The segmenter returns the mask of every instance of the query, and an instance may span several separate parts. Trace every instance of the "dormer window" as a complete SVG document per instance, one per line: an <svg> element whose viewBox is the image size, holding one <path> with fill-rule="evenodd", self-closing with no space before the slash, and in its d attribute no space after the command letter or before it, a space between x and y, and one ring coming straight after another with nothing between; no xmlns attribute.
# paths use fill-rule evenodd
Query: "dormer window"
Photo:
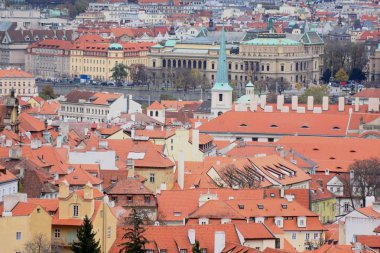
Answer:
<svg viewBox="0 0 380 253"><path fill-rule="evenodd" d="M335 126L331 129L336 130L340 130L341 128L337 126Z"/></svg>
<svg viewBox="0 0 380 253"><path fill-rule="evenodd" d="M282 209L287 209L287 204L281 204Z"/></svg>
<svg viewBox="0 0 380 253"><path fill-rule="evenodd" d="M264 209L264 206L261 204L256 205L258 206L258 209Z"/></svg>
<svg viewBox="0 0 380 253"><path fill-rule="evenodd" d="M306 129L310 127L306 125L302 125L301 128Z"/></svg>
<svg viewBox="0 0 380 253"><path fill-rule="evenodd" d="M241 127L247 127L247 124L244 124L244 123L239 126Z"/></svg>
<svg viewBox="0 0 380 253"><path fill-rule="evenodd" d="M273 128L277 128L278 126L275 124L273 124L269 127Z"/></svg>

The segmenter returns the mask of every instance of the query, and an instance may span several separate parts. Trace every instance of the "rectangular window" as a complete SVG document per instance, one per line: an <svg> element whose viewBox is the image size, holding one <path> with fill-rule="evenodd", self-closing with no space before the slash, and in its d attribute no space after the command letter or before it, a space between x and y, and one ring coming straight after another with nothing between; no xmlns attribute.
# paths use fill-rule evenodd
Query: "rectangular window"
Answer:
<svg viewBox="0 0 380 253"><path fill-rule="evenodd" d="M21 240L21 232L16 232L16 240Z"/></svg>
<svg viewBox="0 0 380 253"><path fill-rule="evenodd" d="M344 205L344 211L347 212L349 211L349 205L350 205L347 201Z"/></svg>
<svg viewBox="0 0 380 253"><path fill-rule="evenodd" d="M219 94L219 102L222 102L223 100L223 94Z"/></svg>
<svg viewBox="0 0 380 253"><path fill-rule="evenodd" d="M145 203L148 203L149 205L150 201L150 196L146 196L144 197Z"/></svg>
<svg viewBox="0 0 380 253"><path fill-rule="evenodd" d="M54 232L54 237L56 238L60 238L60 229L56 228Z"/></svg>
<svg viewBox="0 0 380 253"><path fill-rule="evenodd" d="M305 235L306 240L309 240L310 238L310 233L306 233L306 237Z"/></svg>
<svg viewBox="0 0 380 253"><path fill-rule="evenodd" d="M79 215L79 209L78 205L74 205L73 208L73 217L78 217Z"/></svg>
<svg viewBox="0 0 380 253"><path fill-rule="evenodd" d="M155 181L155 174L154 173L150 173L150 183L154 183Z"/></svg>
<svg viewBox="0 0 380 253"><path fill-rule="evenodd" d="M283 73L284 69L284 65L281 65L281 70Z"/></svg>
<svg viewBox="0 0 380 253"><path fill-rule="evenodd" d="M295 240L296 240L296 233L292 233L292 239Z"/></svg>
<svg viewBox="0 0 380 253"><path fill-rule="evenodd" d="M127 203L131 204L132 202L133 204L133 196L127 196Z"/></svg>
<svg viewBox="0 0 380 253"><path fill-rule="evenodd" d="M318 239L318 233L314 233L313 238L314 236L314 240Z"/></svg>

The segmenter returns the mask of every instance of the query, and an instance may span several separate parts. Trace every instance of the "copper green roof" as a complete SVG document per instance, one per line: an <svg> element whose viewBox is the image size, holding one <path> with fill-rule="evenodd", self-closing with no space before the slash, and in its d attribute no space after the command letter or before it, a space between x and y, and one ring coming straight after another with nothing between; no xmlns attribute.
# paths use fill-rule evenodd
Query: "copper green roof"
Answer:
<svg viewBox="0 0 380 253"><path fill-rule="evenodd" d="M123 46L121 44L117 43L112 43L109 47L110 50L122 50L123 48Z"/></svg>
<svg viewBox="0 0 380 253"><path fill-rule="evenodd" d="M212 89L212 90L227 91L231 91L233 90L231 86L229 85L228 80L227 61L226 52L225 33L223 28L221 32L220 47L219 52L218 67L217 72L216 81Z"/></svg>
<svg viewBox="0 0 380 253"><path fill-rule="evenodd" d="M242 44L246 45L250 45L261 46L259 45L266 46L281 46L279 45L288 46L295 46L300 45L300 42L294 40L283 38L257 38L249 41L243 42L242 43Z"/></svg>
<svg viewBox="0 0 380 253"><path fill-rule="evenodd" d="M165 43L165 47L174 47L176 45L176 41L174 40L167 40Z"/></svg>
<svg viewBox="0 0 380 253"><path fill-rule="evenodd" d="M253 83L250 81L246 84L245 88L246 87L254 87Z"/></svg>
<svg viewBox="0 0 380 253"><path fill-rule="evenodd" d="M165 46L159 45L161 44L157 44L151 47L152 48L162 48Z"/></svg>

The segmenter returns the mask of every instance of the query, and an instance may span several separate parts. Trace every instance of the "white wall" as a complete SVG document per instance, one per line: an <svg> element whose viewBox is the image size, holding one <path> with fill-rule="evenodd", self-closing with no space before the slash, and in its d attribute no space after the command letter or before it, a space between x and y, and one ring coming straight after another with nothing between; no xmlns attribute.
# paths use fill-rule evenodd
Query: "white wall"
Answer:
<svg viewBox="0 0 380 253"><path fill-rule="evenodd" d="M13 181L7 182L0 184L0 201L3 201L3 196L13 194L18 192L18 180Z"/></svg>
<svg viewBox="0 0 380 253"><path fill-rule="evenodd" d="M344 227L345 231L344 242L339 242L341 245L341 243L345 244L349 244L354 241L353 240L354 235L376 235L373 231L376 227L380 225L380 219L365 218L351 217L346 217Z"/></svg>
<svg viewBox="0 0 380 253"><path fill-rule="evenodd" d="M115 162L116 158L116 154L115 151L88 151L86 152L70 152L69 155L69 163L72 164L100 164L100 169L117 170L117 168Z"/></svg>

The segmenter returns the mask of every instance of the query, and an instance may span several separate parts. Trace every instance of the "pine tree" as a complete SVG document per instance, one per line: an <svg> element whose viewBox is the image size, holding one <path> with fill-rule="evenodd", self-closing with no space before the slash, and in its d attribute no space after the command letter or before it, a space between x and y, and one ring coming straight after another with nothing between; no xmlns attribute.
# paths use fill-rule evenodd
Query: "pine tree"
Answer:
<svg viewBox="0 0 380 253"><path fill-rule="evenodd" d="M76 253L100 253L99 239L97 242L95 238L96 233L94 232L93 231L93 226L90 220L86 215L83 221L83 222L82 226L78 229L77 234L78 241L73 243L72 248L72 250Z"/></svg>
<svg viewBox="0 0 380 253"><path fill-rule="evenodd" d="M197 240L196 239L195 243L192 248L192 253L201 253L202 252L200 248L199 241Z"/></svg>
<svg viewBox="0 0 380 253"><path fill-rule="evenodd" d="M144 253L145 251L145 245L148 241L143 235L144 231L146 230L142 227L143 223L143 220L140 214L134 209L132 209L127 221L128 228L125 229L125 234L124 234L122 239L127 241L125 241L118 246L123 246L119 253Z"/></svg>

